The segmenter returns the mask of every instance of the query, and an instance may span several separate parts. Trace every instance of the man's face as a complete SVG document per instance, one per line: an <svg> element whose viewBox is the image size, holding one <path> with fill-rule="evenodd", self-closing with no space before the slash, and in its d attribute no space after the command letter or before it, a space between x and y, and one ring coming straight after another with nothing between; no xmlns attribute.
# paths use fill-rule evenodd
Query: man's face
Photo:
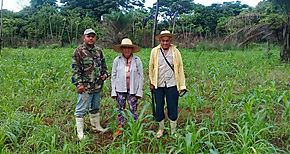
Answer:
<svg viewBox="0 0 290 154"><path fill-rule="evenodd" d="M90 34L84 35L84 43L89 46L95 45L94 44L96 41L96 35L92 33L93 34Z"/></svg>
<svg viewBox="0 0 290 154"><path fill-rule="evenodd" d="M171 38L171 37L164 36L166 37L161 37L160 40L161 47L165 50L169 49L171 44L172 39Z"/></svg>

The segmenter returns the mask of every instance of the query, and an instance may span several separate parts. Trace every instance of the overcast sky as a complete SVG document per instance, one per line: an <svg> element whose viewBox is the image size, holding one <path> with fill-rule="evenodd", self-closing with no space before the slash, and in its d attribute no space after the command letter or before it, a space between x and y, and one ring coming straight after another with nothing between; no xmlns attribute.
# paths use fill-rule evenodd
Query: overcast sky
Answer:
<svg viewBox="0 0 290 154"><path fill-rule="evenodd" d="M14 11L18 11L22 9L24 6L28 6L30 1L31 0L3 0L3 8L6 9ZM205 5L211 5L213 3L221 3L227 1L227 2L234 1L236 0L194 0L195 3L199 3ZM253 6L253 7L257 5L260 0L239 0L244 4L248 4L249 6ZM145 6L148 7L152 7L153 3L157 2L155 1L157 0L144 0L146 1Z"/></svg>

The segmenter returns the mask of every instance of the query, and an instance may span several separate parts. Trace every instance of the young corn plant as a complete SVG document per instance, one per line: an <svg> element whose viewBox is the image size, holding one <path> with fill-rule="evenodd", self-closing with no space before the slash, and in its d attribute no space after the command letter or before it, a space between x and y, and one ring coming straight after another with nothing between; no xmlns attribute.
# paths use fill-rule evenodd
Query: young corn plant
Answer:
<svg viewBox="0 0 290 154"><path fill-rule="evenodd" d="M266 58L261 47L253 47L242 50L226 50L222 52L214 51L206 52L198 50L181 49L188 92L187 96L180 98L179 103L179 117L176 137L169 134L168 122L166 119L166 130L164 136L160 139L155 138L158 125L153 119L151 111L150 95L146 95L140 100L138 109L139 119L135 122L129 112L125 111L127 120L121 136L116 138L111 137L117 126L116 117L116 103L110 96L110 78L105 82L102 93L101 109L102 125L110 128L109 132L103 134L90 131L89 118L85 116L85 139L79 142L76 136L74 110L76 102L76 95L75 86L70 83L71 72L70 64L74 48L44 49L3 49L0 66L0 118L0 153L213 153L289 153L289 128L290 112L289 65L279 63L279 48L273 48L272 55ZM142 59L144 71L144 92L149 94L148 65L151 49L143 49L137 55ZM109 72L112 67L112 61L118 54L110 49L105 49L104 52Z"/></svg>

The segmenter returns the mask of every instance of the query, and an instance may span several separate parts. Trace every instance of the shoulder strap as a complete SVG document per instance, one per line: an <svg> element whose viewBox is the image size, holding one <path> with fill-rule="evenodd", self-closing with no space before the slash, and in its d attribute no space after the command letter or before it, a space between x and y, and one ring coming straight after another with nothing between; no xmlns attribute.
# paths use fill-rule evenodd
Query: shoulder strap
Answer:
<svg viewBox="0 0 290 154"><path fill-rule="evenodd" d="M160 47L160 52L161 52L165 60L168 65L172 70L174 73L174 69L170 64L164 54L161 48Z"/></svg>

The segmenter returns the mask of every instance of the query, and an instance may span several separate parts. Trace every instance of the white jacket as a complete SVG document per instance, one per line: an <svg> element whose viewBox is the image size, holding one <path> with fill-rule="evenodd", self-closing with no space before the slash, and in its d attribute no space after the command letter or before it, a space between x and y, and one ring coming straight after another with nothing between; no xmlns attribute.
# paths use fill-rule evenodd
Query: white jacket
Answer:
<svg viewBox="0 0 290 154"><path fill-rule="evenodd" d="M111 96L117 96L117 92L127 92L126 79L126 74L125 69L126 63L125 63L123 55L120 55L115 58L113 63L112 70L111 85L112 87ZM143 97L143 89L144 79L143 72L143 68L141 60L138 56L133 55L130 68L130 89L129 94L132 94L141 97Z"/></svg>

